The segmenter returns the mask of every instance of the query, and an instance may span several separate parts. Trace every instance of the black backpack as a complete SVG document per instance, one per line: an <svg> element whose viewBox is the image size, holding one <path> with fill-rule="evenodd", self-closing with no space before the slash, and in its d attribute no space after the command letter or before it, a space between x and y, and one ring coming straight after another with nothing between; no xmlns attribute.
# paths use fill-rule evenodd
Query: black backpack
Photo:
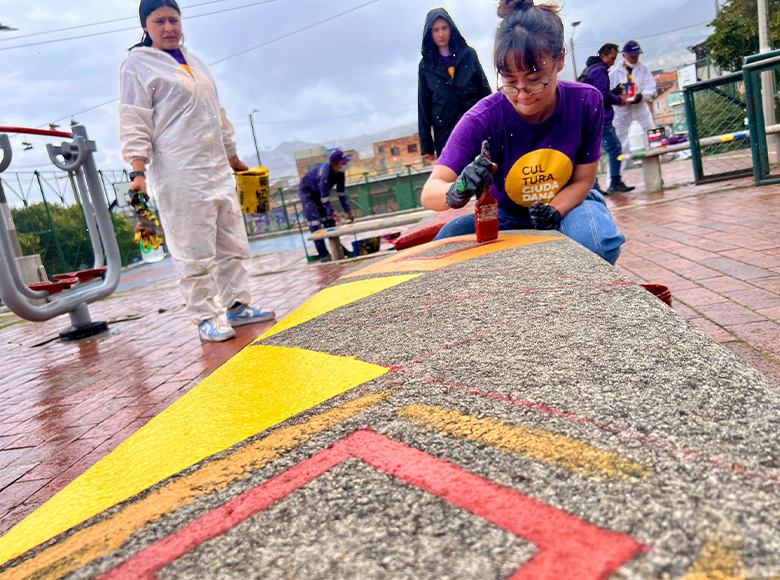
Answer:
<svg viewBox="0 0 780 580"><path fill-rule="evenodd" d="M588 84L587 78L589 73L596 64L594 64L583 70L583 72L577 77L576 81L580 83Z"/></svg>

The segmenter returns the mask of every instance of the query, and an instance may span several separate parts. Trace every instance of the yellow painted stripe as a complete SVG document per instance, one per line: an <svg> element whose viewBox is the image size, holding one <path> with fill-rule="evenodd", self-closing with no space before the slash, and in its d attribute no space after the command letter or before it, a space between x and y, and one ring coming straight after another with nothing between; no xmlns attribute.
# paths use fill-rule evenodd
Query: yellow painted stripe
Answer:
<svg viewBox="0 0 780 580"><path fill-rule="evenodd" d="M733 537L727 537L710 532L708 536L708 540L698 558L691 566L687 574L680 580L746 580L745 566L738 552L741 546L740 539Z"/></svg>
<svg viewBox="0 0 780 580"><path fill-rule="evenodd" d="M103 459L0 539L0 564L7 561L144 490L170 476L257 433L344 392L387 373L389 369L350 358L297 349L269 346L245 349L145 426Z"/></svg>
<svg viewBox="0 0 780 580"><path fill-rule="evenodd" d="M378 274L434 271L479 257L505 250L518 247L565 239L559 236L525 235L513 235L501 234L495 242L477 244L475 235L461 236L437 240L412 248L346 275L342 279ZM433 249L448 245L458 245L469 242L474 243L473 247L436 258L414 259L418 256Z"/></svg>
<svg viewBox="0 0 780 580"><path fill-rule="evenodd" d="M722 136L721 139L722 142L729 142L734 140L734 135L725 135L727 136Z"/></svg>
<svg viewBox="0 0 780 580"><path fill-rule="evenodd" d="M599 474L617 478L634 477L646 477L653 471L646 466L605 451L579 440L534 427L508 424L503 421L466 415L454 410L422 405L411 405L398 410L398 414L418 424L432 428L437 432L448 436L489 445L502 450L514 452L588 476Z"/></svg>
<svg viewBox="0 0 780 580"><path fill-rule="evenodd" d="M33 576L39 580L59 578L120 547L128 537L146 525L175 510L190 504L200 497L217 492L231 483L244 479L277 457L306 442L316 435L376 405L392 396L393 390L377 394L367 395L309 419L301 424L282 429L223 458L207 463L191 474L178 478L150 494L128 504L119 511L39 553L35 557L7 570L0 575L0 580L29 578Z"/></svg>
<svg viewBox="0 0 780 580"><path fill-rule="evenodd" d="M260 337L257 342L291 328L307 322L334 310L415 278L421 274L372 279L330 287L321 291L300 307L275 325Z"/></svg>

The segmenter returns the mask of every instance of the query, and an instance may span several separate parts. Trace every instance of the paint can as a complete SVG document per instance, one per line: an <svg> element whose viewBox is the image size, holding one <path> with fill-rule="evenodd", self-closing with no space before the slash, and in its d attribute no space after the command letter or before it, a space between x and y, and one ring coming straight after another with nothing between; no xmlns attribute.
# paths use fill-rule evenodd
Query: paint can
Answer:
<svg viewBox="0 0 780 580"><path fill-rule="evenodd" d="M672 301L670 289L667 286L658 284L642 284L642 287L657 297L670 307L672 307Z"/></svg>

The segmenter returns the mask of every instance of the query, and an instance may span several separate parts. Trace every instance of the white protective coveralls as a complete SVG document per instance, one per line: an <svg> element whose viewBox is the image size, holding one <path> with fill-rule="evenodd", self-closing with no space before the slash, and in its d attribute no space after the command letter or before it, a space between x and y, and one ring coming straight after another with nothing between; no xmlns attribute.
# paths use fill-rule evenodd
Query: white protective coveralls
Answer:
<svg viewBox="0 0 780 580"><path fill-rule="evenodd" d="M636 94L642 93L642 100L638 103L633 103L614 108L615 113L613 123L617 136L621 143L623 154L626 155L630 153L629 130L633 121L637 121L644 131L645 148L648 147L647 131L656 128L651 109L651 102L655 95L657 88L655 80L647 67L640 62L632 67L631 81L629 79L625 61L620 59L610 73L610 87L614 88L619 84L624 84L632 81L636 86ZM621 164L621 174L625 169L627 161L623 160Z"/></svg>
<svg viewBox="0 0 780 580"><path fill-rule="evenodd" d="M123 143L122 155L126 162L142 159L152 163L148 168L149 184L157 194L161 220L169 250L179 266L181 279L180 285L189 317L197 324L205 320L217 318L236 302L250 304L249 279L243 261L249 257L248 241L231 169L228 159L236 154L233 128L220 105L214 82L205 64L182 48L182 53L192 73L188 73L169 53L150 47L133 48L120 68L120 138ZM214 300L218 294L224 308L220 312Z"/></svg>

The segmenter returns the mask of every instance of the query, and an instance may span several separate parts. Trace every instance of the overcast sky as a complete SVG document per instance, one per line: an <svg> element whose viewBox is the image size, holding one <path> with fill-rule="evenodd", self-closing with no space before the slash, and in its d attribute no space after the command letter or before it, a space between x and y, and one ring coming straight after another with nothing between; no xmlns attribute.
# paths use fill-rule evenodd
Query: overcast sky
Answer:
<svg viewBox="0 0 780 580"><path fill-rule="evenodd" d="M447 8L468 43L477 50L492 86L496 81L491 59L494 29L498 23L495 0L448 0L430 3L409 0L181 0L185 45L211 67L223 105L236 128L240 156L247 157L255 151L248 116L253 109L260 151L294 139L318 143L371 133L416 121L417 68L420 57L421 36L426 13L438 5ZM16 32L0 31L0 125L37 127L56 120L67 128L71 116L83 124L98 145L97 166L107 169L123 169L117 123L118 69L130 46L141 37L137 0L81 0L75 4L55 0L0 0L0 23L20 29ZM669 16L680 10L681 0L655 0L651 2L627 2L612 0L570 0L562 2L569 46L570 22L581 20L575 36L579 69L601 43L655 34L698 23L702 18L689 23ZM48 169L44 138L28 138L36 147L23 153L19 137L13 139L14 157L10 170ZM707 37L704 26L688 30L692 44ZM714 0L689 0L685 6L710 7L714 17Z"/></svg>

